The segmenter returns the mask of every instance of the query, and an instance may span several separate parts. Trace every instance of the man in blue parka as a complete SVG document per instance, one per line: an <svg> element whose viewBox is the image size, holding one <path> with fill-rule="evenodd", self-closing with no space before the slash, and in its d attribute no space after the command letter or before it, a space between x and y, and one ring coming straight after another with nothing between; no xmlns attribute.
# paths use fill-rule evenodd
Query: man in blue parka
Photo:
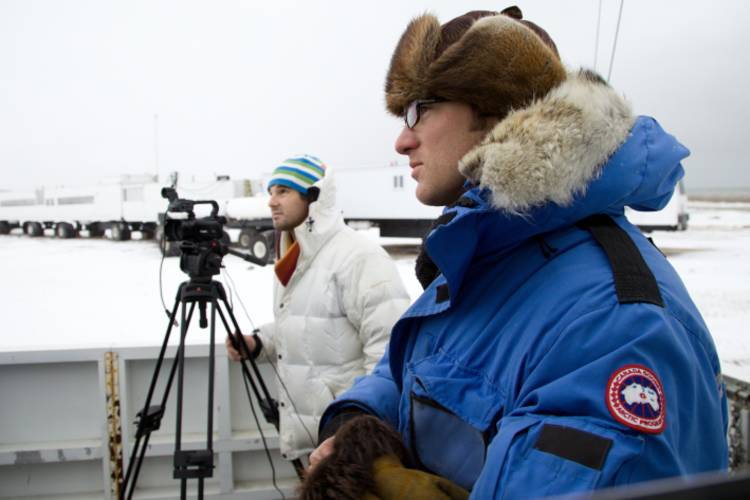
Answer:
<svg viewBox="0 0 750 500"><path fill-rule="evenodd" d="M429 13L413 20L397 45L386 81L387 110L407 121L396 143L397 152L408 155L420 202L448 206L426 239L417 272L427 288L393 328L389 350L371 375L362 378L327 409L321 422L321 436L331 436L338 425L352 415L370 412L397 428L420 467L469 489L473 498L530 498L569 493L727 468L727 411L719 362L710 334L681 281L663 255L624 217L624 207L656 211L666 204L683 173L680 161L690 153L650 117L634 117L627 103L597 75L586 71L568 73L560 62L555 45L543 29L523 19L520 10L512 7L500 13L473 11L442 26ZM329 452L335 436L325 440L310 458L313 466Z"/></svg>

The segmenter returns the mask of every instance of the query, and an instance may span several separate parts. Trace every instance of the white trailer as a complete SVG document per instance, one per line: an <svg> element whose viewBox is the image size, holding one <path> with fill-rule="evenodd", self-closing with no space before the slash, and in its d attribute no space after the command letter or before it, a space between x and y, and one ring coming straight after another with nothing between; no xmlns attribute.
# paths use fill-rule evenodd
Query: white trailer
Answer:
<svg viewBox="0 0 750 500"><path fill-rule="evenodd" d="M380 228L381 236L424 236L432 223L442 212L442 207L432 207L421 204L414 196L417 184L410 174L410 167L406 166L347 169L340 169L335 172L336 178L337 200L347 222L362 221L368 222ZM626 215L631 222L646 232L657 230L686 230L688 221L687 198L683 182L680 180L670 201L662 210L650 212L636 211L626 207Z"/></svg>
<svg viewBox="0 0 750 500"><path fill-rule="evenodd" d="M423 205L414 197L417 183L411 176L411 169L407 166L389 166L372 168L344 169L336 171L337 198L345 219L349 222L366 222L379 227L381 236L406 237L423 237L427 232L431 224L442 212L442 208Z"/></svg>
<svg viewBox="0 0 750 500"><path fill-rule="evenodd" d="M687 195L682 181L680 181L677 186L672 197L666 206L662 209L658 211L646 212L633 210L626 207L626 215L629 220L643 231L648 232L656 230L679 231L687 230L689 215L687 208Z"/></svg>
<svg viewBox="0 0 750 500"><path fill-rule="evenodd" d="M112 240L129 240L133 231L139 231L143 239L154 238L168 203L161 195L161 188L175 183L180 196L193 199L226 200L248 195L250 191L250 182L245 180L232 180L225 176L218 176L211 179L182 181L173 174L172 181L159 181L156 176L148 175L135 176L125 175L96 184L85 186L45 186L32 191L0 193L0 234L7 234L18 228L25 234L34 237L45 235L45 230L51 230L54 235L61 238L74 238L84 231L91 237L102 237L107 229Z"/></svg>
<svg viewBox="0 0 750 500"><path fill-rule="evenodd" d="M238 198L227 200L220 206L220 211L227 219L226 227L230 229L239 230L235 241L256 258L263 260L273 253L275 242L275 234L268 204L268 194L263 191L254 196Z"/></svg>

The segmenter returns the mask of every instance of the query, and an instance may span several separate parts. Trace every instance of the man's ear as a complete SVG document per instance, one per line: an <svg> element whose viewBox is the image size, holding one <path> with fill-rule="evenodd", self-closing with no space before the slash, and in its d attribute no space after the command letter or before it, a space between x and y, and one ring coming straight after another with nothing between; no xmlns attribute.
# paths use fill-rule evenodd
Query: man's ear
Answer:
<svg viewBox="0 0 750 500"><path fill-rule="evenodd" d="M311 203L317 200L319 196L320 192L319 188L315 186L312 186L308 188L306 196L305 196L308 202Z"/></svg>

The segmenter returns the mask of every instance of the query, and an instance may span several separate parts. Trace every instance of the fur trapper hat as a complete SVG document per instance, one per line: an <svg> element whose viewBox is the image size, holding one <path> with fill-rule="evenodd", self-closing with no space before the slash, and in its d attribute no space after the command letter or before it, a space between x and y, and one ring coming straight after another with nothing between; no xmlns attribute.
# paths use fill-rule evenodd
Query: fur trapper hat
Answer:
<svg viewBox="0 0 750 500"><path fill-rule="evenodd" d="M471 105L481 113L502 118L512 109L524 106L536 98L543 96L566 78L566 72L560 61L554 43L546 32L533 23L523 20L521 12L517 7L511 7L499 13L486 11L472 11L441 26L435 15L424 14L411 22L402 36L393 54L385 85L387 110L397 116L402 116L407 105L415 99L438 97Z"/></svg>

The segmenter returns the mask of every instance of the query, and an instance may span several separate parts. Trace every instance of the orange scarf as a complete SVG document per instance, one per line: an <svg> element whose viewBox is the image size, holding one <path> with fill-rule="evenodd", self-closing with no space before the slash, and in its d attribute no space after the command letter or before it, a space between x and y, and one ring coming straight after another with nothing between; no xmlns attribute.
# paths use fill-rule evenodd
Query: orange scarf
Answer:
<svg viewBox="0 0 750 500"><path fill-rule="evenodd" d="M294 272L300 253L300 248L298 242L294 240L293 245L289 246L283 257L277 260L275 267L275 274L284 287L286 286Z"/></svg>

